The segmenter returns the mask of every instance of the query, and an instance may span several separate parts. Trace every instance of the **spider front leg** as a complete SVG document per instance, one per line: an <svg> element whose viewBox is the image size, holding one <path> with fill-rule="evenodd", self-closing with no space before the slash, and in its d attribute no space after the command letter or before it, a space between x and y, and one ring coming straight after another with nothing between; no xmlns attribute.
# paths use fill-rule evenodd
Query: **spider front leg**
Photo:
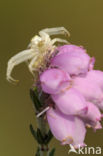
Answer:
<svg viewBox="0 0 103 156"><path fill-rule="evenodd" d="M11 58L8 62L7 70L6 77L7 75L7 80L11 82L17 82L17 80L13 79L11 75L11 73L14 67L21 63L26 61L32 58L33 58L34 54L34 51L32 49L28 49L28 50L21 51L21 52Z"/></svg>
<svg viewBox="0 0 103 156"><path fill-rule="evenodd" d="M52 45L56 42L66 43L67 44L71 44L66 40L58 38L55 38L51 41Z"/></svg>
<svg viewBox="0 0 103 156"><path fill-rule="evenodd" d="M65 34L69 36L70 36L70 34L68 30L66 28L62 27L57 27L53 28L47 28L40 31L39 34L42 32L44 32L51 36L52 35L64 34L63 35Z"/></svg>

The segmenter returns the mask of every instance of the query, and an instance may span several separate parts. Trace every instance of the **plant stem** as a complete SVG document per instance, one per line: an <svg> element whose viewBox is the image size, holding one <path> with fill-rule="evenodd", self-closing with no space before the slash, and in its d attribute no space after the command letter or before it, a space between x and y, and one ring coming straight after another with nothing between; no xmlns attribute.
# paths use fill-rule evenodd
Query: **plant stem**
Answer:
<svg viewBox="0 0 103 156"><path fill-rule="evenodd" d="M37 124L37 129L35 130L32 125L31 123L30 126L30 130L35 140L36 139L38 143L38 146L37 151L35 156L54 156L54 149L52 149L49 153L48 145L50 142L53 136L50 130L51 129L48 129L46 120L45 119L45 114L41 114L41 116L36 116ZM35 89L30 89L30 96L33 102L33 106L34 108L35 114L38 114L39 111L43 109L43 102L45 106L45 98L46 100L47 96L38 93L38 92L37 88L33 88Z"/></svg>
<svg viewBox="0 0 103 156"><path fill-rule="evenodd" d="M38 127L40 130L43 136L45 136L45 135L47 131L46 120L45 122L44 117L39 117L41 118L37 118L37 123Z"/></svg>
<svg viewBox="0 0 103 156"><path fill-rule="evenodd" d="M39 118L37 118L37 123L38 127L40 130L43 137L45 137L45 136L47 132L47 127L46 122L43 116ZM40 156L48 156L48 150L49 152L48 148L48 145L40 145Z"/></svg>

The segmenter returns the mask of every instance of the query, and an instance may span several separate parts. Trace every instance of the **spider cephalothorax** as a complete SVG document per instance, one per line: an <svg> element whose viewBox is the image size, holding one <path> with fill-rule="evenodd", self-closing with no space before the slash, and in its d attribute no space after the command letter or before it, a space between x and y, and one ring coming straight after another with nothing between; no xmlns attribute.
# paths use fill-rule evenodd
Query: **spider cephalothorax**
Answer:
<svg viewBox="0 0 103 156"><path fill-rule="evenodd" d="M37 70L44 67L46 63L45 60L50 57L53 53L56 47L55 42L61 42L68 43L68 41L60 38L56 38L52 39L50 37L51 35L64 34L68 34L66 35L70 36L69 32L63 27L58 27L56 28L48 28L44 29L39 32L39 36L37 35L32 38L30 43L29 45L29 49L22 51L14 56L10 58L9 62L8 60L7 75L7 80L10 81L18 81L11 77L11 73L14 67L15 66L23 62L29 61L28 62L28 67L31 73L35 72L33 71L39 71Z"/></svg>

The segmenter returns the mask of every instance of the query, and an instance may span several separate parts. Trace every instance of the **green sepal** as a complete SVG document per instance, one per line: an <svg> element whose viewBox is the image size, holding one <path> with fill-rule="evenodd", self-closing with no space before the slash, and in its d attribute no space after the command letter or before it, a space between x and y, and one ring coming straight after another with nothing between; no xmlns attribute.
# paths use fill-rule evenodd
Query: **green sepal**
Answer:
<svg viewBox="0 0 103 156"><path fill-rule="evenodd" d="M39 128L37 128L37 131L35 131L31 123L30 126L30 130L33 136L37 141L38 143L42 145L44 143L44 139L41 132Z"/></svg>
<svg viewBox="0 0 103 156"><path fill-rule="evenodd" d="M49 129L48 133L45 138L45 143L46 145L50 142L53 137L53 136L50 130Z"/></svg>
<svg viewBox="0 0 103 156"><path fill-rule="evenodd" d="M55 150L55 148L54 148L49 152L49 156L54 156Z"/></svg>
<svg viewBox="0 0 103 156"><path fill-rule="evenodd" d="M42 106L41 102L40 102L38 93L36 87L33 91L33 89L30 89L30 96L33 102L34 106L36 109L37 110L39 111Z"/></svg>
<svg viewBox="0 0 103 156"><path fill-rule="evenodd" d="M31 133L36 140L37 140L37 133L34 129L32 125L31 123L30 126L29 125Z"/></svg>

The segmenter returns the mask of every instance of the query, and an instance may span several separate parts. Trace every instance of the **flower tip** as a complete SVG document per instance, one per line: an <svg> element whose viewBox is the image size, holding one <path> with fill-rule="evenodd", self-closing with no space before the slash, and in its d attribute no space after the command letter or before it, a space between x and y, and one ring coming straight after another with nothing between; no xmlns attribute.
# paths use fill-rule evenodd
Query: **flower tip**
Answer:
<svg viewBox="0 0 103 156"><path fill-rule="evenodd" d="M103 128L100 122L97 122L97 123L94 128L94 132L96 132L96 130L101 129Z"/></svg>
<svg viewBox="0 0 103 156"><path fill-rule="evenodd" d="M64 138L61 143L62 145L71 144L73 143L73 139L72 136L67 136L69 137Z"/></svg>
<svg viewBox="0 0 103 156"><path fill-rule="evenodd" d="M100 121L101 120L101 116L100 118L96 118L96 121Z"/></svg>
<svg viewBox="0 0 103 156"><path fill-rule="evenodd" d="M82 115L86 115L88 111L88 106L85 107L78 112L78 114Z"/></svg>
<svg viewBox="0 0 103 156"><path fill-rule="evenodd" d="M88 68L89 72L91 70L93 70L95 62L95 57L91 57L89 64L89 70Z"/></svg>
<svg viewBox="0 0 103 156"><path fill-rule="evenodd" d="M89 124L86 124L87 129L88 128L89 128L93 127Z"/></svg>

